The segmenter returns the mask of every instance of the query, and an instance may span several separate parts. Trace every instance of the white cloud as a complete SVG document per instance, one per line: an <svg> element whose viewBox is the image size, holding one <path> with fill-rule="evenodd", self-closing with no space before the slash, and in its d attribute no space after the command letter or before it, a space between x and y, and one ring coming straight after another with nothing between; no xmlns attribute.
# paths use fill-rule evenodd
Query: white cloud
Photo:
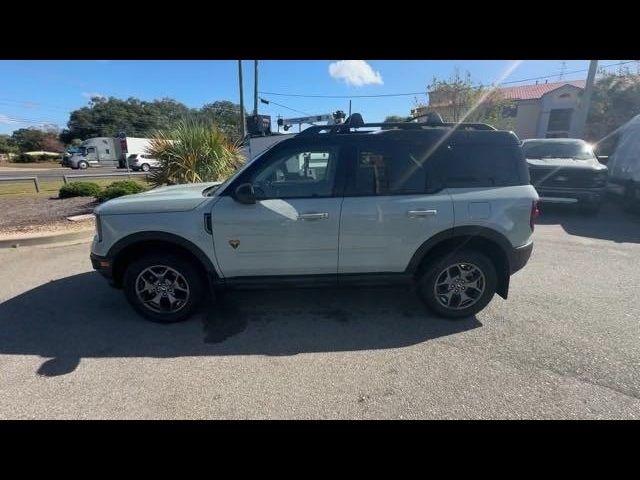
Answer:
<svg viewBox="0 0 640 480"><path fill-rule="evenodd" d="M0 114L0 124L10 125L13 124L20 123L12 119L8 116L3 114Z"/></svg>
<svg viewBox="0 0 640 480"><path fill-rule="evenodd" d="M88 99L95 97L107 98L106 96L97 92L82 92L82 96Z"/></svg>
<svg viewBox="0 0 640 480"><path fill-rule="evenodd" d="M366 61L362 60L342 60L329 64L329 73L332 78L339 80L343 80L347 85L360 86L371 84L383 84L383 80L380 72L374 71Z"/></svg>

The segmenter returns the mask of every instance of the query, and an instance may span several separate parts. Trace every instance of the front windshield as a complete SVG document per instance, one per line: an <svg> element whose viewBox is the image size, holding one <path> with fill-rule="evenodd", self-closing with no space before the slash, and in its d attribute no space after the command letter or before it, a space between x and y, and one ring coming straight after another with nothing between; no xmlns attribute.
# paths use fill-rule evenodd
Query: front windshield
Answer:
<svg viewBox="0 0 640 480"><path fill-rule="evenodd" d="M525 142L522 147L526 158L531 159L569 158L580 160L587 160L595 158L592 148L587 143L571 141L561 142L532 141L530 142Z"/></svg>

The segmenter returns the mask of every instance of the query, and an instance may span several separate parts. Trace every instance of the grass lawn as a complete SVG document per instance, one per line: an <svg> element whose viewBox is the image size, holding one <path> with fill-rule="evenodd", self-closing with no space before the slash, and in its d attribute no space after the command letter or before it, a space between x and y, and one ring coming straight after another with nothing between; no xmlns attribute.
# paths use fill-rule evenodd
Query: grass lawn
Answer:
<svg viewBox="0 0 640 480"><path fill-rule="evenodd" d="M0 182L0 198L25 197L39 196L46 197L57 197L60 187L64 184L62 179L42 180L39 182L40 188L40 193L36 193L33 181L7 182ZM103 187L104 187L116 181L127 180L126 176L121 177L101 178L92 179L88 178L86 181L94 182ZM131 179L140 183L148 185L144 177L132 177Z"/></svg>

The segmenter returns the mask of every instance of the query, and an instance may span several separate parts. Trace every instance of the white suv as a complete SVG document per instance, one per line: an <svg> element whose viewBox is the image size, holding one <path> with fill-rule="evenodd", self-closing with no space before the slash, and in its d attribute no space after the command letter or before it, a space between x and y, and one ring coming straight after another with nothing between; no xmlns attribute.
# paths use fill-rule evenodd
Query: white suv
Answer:
<svg viewBox="0 0 640 480"><path fill-rule="evenodd" d="M106 202L96 209L97 231L91 251L92 266L123 290L134 308L151 321L172 322L187 319L204 297L214 298L217 289L241 287L414 284L420 297L438 314L452 318L471 316L485 307L496 293L506 299L511 275L525 265L531 254L538 195L529 181L527 165L516 135L482 124L409 123L399 124L365 124L357 113L341 125L313 127L269 149L222 184L193 184L164 187Z"/></svg>
<svg viewBox="0 0 640 480"><path fill-rule="evenodd" d="M152 158L149 154L132 153L127 158L127 162L132 170L137 171L141 171L148 172L152 168L159 166L159 160Z"/></svg>

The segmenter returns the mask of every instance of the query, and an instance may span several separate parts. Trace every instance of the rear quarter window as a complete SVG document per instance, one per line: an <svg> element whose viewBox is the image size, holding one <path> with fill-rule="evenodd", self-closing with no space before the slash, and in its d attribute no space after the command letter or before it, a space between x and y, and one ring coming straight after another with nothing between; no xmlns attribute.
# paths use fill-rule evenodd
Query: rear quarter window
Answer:
<svg viewBox="0 0 640 480"><path fill-rule="evenodd" d="M521 185L529 183L527 167L521 147L514 145L475 145L471 144L448 146L448 160L440 163L440 175L445 186L451 188L490 187Z"/></svg>

